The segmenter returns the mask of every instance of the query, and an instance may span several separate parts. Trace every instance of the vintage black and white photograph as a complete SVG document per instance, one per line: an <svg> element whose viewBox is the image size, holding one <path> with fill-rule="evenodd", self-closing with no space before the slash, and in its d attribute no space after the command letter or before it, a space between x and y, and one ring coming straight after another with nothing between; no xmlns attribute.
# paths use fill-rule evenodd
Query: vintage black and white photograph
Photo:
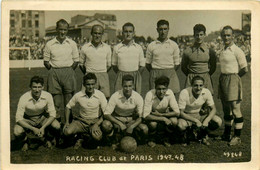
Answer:
<svg viewBox="0 0 260 170"><path fill-rule="evenodd" d="M134 9L79 9L49 9L20 8L8 9L7 41L8 45L7 55L9 63L8 71L9 96L8 113L4 113L8 121L9 147L11 165L32 164L100 164L147 164L152 163L176 165L191 163L207 164L212 163L252 163L252 155L255 151L252 147L253 116L252 105L253 82L251 62L256 61L251 49L254 29L252 23L254 10L247 7L236 9L169 9L165 10L157 9L140 10Z"/></svg>

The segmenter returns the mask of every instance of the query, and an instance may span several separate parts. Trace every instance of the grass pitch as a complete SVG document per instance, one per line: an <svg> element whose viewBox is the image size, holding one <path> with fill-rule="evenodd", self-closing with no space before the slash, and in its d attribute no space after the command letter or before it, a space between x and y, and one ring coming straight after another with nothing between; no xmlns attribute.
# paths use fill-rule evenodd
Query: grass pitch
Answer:
<svg viewBox="0 0 260 170"><path fill-rule="evenodd" d="M134 153L130 154L123 153L118 151L114 151L111 147L102 147L94 150L81 148L75 151L72 147L64 149L55 148L50 150L42 146L37 150L30 150L26 152L18 151L11 151L11 163L17 164L38 163L163 163L167 162L178 163L185 163L189 162L198 163L238 162L246 162L251 160L251 70L242 78L243 86L243 100L241 105L241 109L244 119L244 126L241 137L242 141L241 145L232 147L228 146L227 142L210 139L211 146L207 146L194 142L185 147L179 144L172 145L170 148L158 144L153 149L146 145L139 146ZM11 139L14 139L13 132L15 121L15 117L16 109L20 96L24 93L29 90L29 81L32 76L37 75L44 77L46 84L47 76L47 71L43 68L32 68L31 70L25 69L10 69L10 119ZM217 96L218 78L220 74L219 65L212 77L215 95L214 94L214 99L217 110L219 116L223 119L223 115L221 103ZM145 70L143 73L143 82L142 96L144 97L149 88L149 73ZM78 84L78 89L80 89L83 75L77 67L76 72ZM115 74L111 69L109 73L111 92L113 92L113 87L115 76ZM185 76L179 69L177 73L179 77L181 88L184 87ZM213 133L220 135L223 133L224 129L224 125Z"/></svg>

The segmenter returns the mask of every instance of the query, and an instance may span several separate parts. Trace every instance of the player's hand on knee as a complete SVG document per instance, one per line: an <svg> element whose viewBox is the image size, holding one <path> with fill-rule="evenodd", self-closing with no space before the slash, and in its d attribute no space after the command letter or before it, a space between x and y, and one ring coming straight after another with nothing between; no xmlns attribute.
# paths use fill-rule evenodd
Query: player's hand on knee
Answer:
<svg viewBox="0 0 260 170"><path fill-rule="evenodd" d="M40 132L40 129L36 128L34 128L33 131L35 135L39 136Z"/></svg>
<svg viewBox="0 0 260 170"><path fill-rule="evenodd" d="M208 127L208 123L209 123L206 119L204 122L203 120L202 126L204 127Z"/></svg>
<svg viewBox="0 0 260 170"><path fill-rule="evenodd" d="M121 123L119 124L121 131L123 131L127 128L125 124Z"/></svg>
<svg viewBox="0 0 260 170"><path fill-rule="evenodd" d="M38 135L39 137L43 137L45 132L45 129L44 128L40 128L39 134Z"/></svg>
<svg viewBox="0 0 260 170"><path fill-rule="evenodd" d="M99 140L102 138L102 132L99 126L95 124L91 127L91 134L94 139Z"/></svg>
<svg viewBox="0 0 260 170"><path fill-rule="evenodd" d="M197 121L195 122L197 127L201 127L202 125L202 124L199 120L195 120Z"/></svg>
<svg viewBox="0 0 260 170"><path fill-rule="evenodd" d="M167 126L172 124L171 119L170 121L167 117L166 119L165 117L164 122Z"/></svg>
<svg viewBox="0 0 260 170"><path fill-rule="evenodd" d="M93 134L97 134L97 135L101 132L98 130L100 130L99 126L96 124L94 124L91 128L91 133Z"/></svg>
<svg viewBox="0 0 260 170"><path fill-rule="evenodd" d="M68 129L69 124L70 123L65 123L64 127L63 128L63 134L65 130L67 127Z"/></svg>
<svg viewBox="0 0 260 170"><path fill-rule="evenodd" d="M128 134L132 134L133 132L133 128L132 127L128 127L126 130L127 135Z"/></svg>

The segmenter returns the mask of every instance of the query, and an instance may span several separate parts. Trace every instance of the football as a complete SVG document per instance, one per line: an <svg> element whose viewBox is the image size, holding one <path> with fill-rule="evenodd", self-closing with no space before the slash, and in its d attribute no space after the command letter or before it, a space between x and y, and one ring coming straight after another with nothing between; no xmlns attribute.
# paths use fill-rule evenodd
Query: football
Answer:
<svg viewBox="0 0 260 170"><path fill-rule="evenodd" d="M121 151L128 153L131 153L135 151L137 147L137 143L135 139L134 138L129 136L126 136L121 140L120 145Z"/></svg>

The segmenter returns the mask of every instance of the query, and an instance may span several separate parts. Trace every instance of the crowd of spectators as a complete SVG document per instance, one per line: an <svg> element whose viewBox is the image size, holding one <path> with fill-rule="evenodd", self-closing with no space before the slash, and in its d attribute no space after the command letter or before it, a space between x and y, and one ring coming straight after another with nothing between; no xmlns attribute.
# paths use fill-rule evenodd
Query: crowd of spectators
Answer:
<svg viewBox="0 0 260 170"><path fill-rule="evenodd" d="M26 47L30 49L30 56L32 60L44 59L43 58L43 51L45 44L46 40L45 39L31 36L32 37L22 36L10 36L9 43L10 50L9 51L9 56L10 60L27 60L29 56L28 53L28 49L27 51Z"/></svg>
<svg viewBox="0 0 260 170"><path fill-rule="evenodd" d="M9 43L9 47L11 47L9 51L9 56L10 60L27 60L29 55L28 54L28 50L26 49L18 49L16 48L25 47L29 47L30 51L31 60L38 60L43 59L43 52L45 44L48 40L52 39L54 37L47 37L41 38L30 36L32 37L20 36L10 36ZM250 35L246 34L242 35L240 35L236 36L234 41L236 44L238 46L243 50L249 63L251 60L251 50ZM169 38L173 40L179 45L181 56L185 49L193 44L193 40L189 38L178 37L176 38L171 37ZM223 48L223 46L222 41L220 36L218 36L218 37L208 42L206 42L207 45L215 50L218 55ZM153 39L149 36L146 40L143 36L135 37L136 42L141 45L144 51L145 52L148 45ZM77 37L73 37L75 38L71 38L77 43L79 50L86 43L90 41L90 40L84 37L83 38ZM117 43L105 42L108 43L113 48L113 46ZM120 41L119 39L118 42Z"/></svg>

